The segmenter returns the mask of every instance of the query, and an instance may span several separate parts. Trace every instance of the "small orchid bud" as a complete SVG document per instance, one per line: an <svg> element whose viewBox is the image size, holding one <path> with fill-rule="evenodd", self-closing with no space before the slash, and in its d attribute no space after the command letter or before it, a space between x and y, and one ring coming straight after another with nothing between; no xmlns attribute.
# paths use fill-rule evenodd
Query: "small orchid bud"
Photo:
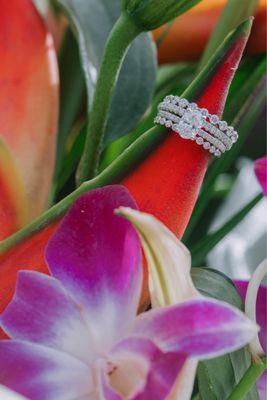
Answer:
<svg viewBox="0 0 267 400"><path fill-rule="evenodd" d="M147 31L154 29L172 20L179 15L183 13L201 1L199 0L121 0L122 6L123 11L130 16L130 18L134 20L135 24L141 28L142 30Z"/></svg>

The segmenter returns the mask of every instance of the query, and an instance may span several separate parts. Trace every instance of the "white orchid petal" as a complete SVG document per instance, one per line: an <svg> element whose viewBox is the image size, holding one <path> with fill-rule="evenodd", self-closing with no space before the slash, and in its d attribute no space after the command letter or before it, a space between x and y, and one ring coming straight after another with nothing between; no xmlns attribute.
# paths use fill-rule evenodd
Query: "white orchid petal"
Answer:
<svg viewBox="0 0 267 400"><path fill-rule="evenodd" d="M267 259L265 259L257 268L252 276L248 286L246 295L245 304L245 312L249 318L256 322L256 306L258 291L261 283L264 277L267 273ZM264 351L260 343L258 334L250 344L250 348L253 355L263 355Z"/></svg>
<svg viewBox="0 0 267 400"><path fill-rule="evenodd" d="M125 207L121 207L118 212L132 222L139 233L147 260L150 274L150 290L152 307L164 306L182 302L200 296L192 281L190 274L191 262L191 256L188 250L166 226L151 215L144 213Z"/></svg>

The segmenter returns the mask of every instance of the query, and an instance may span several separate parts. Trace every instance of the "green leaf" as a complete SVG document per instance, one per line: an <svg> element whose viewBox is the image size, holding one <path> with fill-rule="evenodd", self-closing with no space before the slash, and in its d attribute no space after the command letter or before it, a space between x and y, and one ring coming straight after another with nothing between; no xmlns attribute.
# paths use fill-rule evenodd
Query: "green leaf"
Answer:
<svg viewBox="0 0 267 400"><path fill-rule="evenodd" d="M205 259L207 255L219 242L223 238L240 222L244 219L244 218L262 198L263 196L261 193L254 198L247 204L237 213L232 217L220 228L218 230L207 235L201 240L193 246L191 250L192 258L192 262L194 266L199 266Z"/></svg>
<svg viewBox="0 0 267 400"><path fill-rule="evenodd" d="M218 22L211 36L204 52L201 60L199 64L199 71L203 68L210 58L214 53L220 44L222 43L226 36L242 22L250 17L254 15L254 12L259 0L228 0L226 5L223 10L221 14Z"/></svg>
<svg viewBox="0 0 267 400"><path fill-rule="evenodd" d="M56 179L58 176L59 172L62 167L63 159L65 155L65 147L67 139L73 126L78 113L81 108L83 95L85 94L85 85L84 78L79 59L79 52L77 42L70 30L68 30L65 36L63 44L60 52L59 59L60 85L60 110L58 134L56 173Z"/></svg>
<svg viewBox="0 0 267 400"><path fill-rule="evenodd" d="M115 91L112 102L106 129L105 142L106 144L128 132L137 122L145 112L151 100L154 89L156 74L156 60L155 47L150 35L145 33L139 36L132 45L125 59L119 75ZM77 34L80 50L81 59L86 81L88 100L88 110L92 101L96 80L102 57L106 40L113 26L120 14L120 4L119 0L108 1L102 0L58 0L61 5L69 17Z"/></svg>
<svg viewBox="0 0 267 400"><path fill-rule="evenodd" d="M232 353L210 360L199 363L197 374L199 392L202 400L226 400L245 373L251 364L251 359L248 349L244 348ZM195 285L200 292L205 296L214 298L221 301L224 301L243 311L243 303L235 287L230 279L220 272L206 268L193 268L191 274ZM246 400L255 400L259 398L255 387L246 398Z"/></svg>

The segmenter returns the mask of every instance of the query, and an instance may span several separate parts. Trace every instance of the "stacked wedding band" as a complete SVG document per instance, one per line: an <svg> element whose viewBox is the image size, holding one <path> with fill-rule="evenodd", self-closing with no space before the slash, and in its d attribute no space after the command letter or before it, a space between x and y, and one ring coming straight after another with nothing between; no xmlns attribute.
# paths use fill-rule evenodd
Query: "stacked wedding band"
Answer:
<svg viewBox="0 0 267 400"><path fill-rule="evenodd" d="M226 121L221 121L217 115L210 114L207 109L198 107L197 103L190 103L183 97L169 95L158 105L158 114L154 121L157 124L163 125L167 128L169 128L178 133L183 139L191 139L208 151L218 157L226 151L231 149L232 145L237 141L238 135L234 128L228 125Z"/></svg>

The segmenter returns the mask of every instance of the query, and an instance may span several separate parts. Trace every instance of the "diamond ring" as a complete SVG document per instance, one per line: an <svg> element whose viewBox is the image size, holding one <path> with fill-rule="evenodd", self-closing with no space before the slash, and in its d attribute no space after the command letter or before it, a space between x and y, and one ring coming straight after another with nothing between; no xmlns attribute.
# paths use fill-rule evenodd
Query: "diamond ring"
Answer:
<svg viewBox="0 0 267 400"><path fill-rule="evenodd" d="M228 125L226 121L221 121L217 115L210 114L207 109L198 107L197 103L189 103L186 99L171 95L166 97L158 106L158 113L154 121L157 124L159 124L171 129L179 134L182 138L192 140L217 157L220 157L225 151L230 150L232 146L238 139L238 135L234 128Z"/></svg>

